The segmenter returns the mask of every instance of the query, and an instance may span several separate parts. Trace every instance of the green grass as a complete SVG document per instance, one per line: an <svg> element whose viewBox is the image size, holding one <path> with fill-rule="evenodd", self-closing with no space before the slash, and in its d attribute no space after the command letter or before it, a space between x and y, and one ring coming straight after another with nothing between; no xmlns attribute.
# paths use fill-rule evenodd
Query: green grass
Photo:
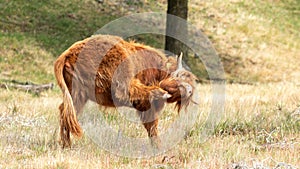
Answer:
<svg viewBox="0 0 300 169"><path fill-rule="evenodd" d="M92 35L95 31L115 17L110 15L103 14L99 9L103 8L93 1L88 2L76 0L68 2L57 0L47 2L45 1L24 1L18 0L16 1L7 1L1 2L0 13L2 17L0 21L0 50L0 66L1 80L6 79L17 79L20 81L29 81L39 83L54 82L53 71L53 63L56 57L69 47L72 43Z"/></svg>
<svg viewBox="0 0 300 169"><path fill-rule="evenodd" d="M75 42L91 35L102 26L116 17L107 15L100 11L101 7L94 1L84 1L76 0L67 2L59 0L49 1L25 1L17 0L15 1L10 1L2 2L1 7L1 16L4 16L1 21L2 21L0 28L3 34L21 32L25 37L35 39L39 46L44 48L55 56L57 56Z"/></svg>
<svg viewBox="0 0 300 169"><path fill-rule="evenodd" d="M284 80L281 76L284 70L291 71L298 68L294 66L285 66L279 63L287 57L293 60L297 63L297 54L300 48L300 40L299 27L300 20L297 14L299 13L299 1L295 0L284 1L286 2L276 1L273 3L266 1L238 1L231 3L220 1L215 1L212 3L205 2L200 3L191 1L189 11L189 21L202 30L211 40L223 62L227 77L230 81L237 82L272 82ZM0 21L0 38L22 38L26 44L26 40L34 41L35 46L39 47L52 55L53 59L75 42L91 35L108 22L123 15L135 12L125 8L132 8L138 11L160 11L166 9L166 4L150 1L146 3L138 3L134 1L123 3L101 4L91 0L87 1L74 0L69 2L55 0L50 2L38 1L31 1L29 2L20 0L12 1L5 1L1 2L0 13L2 17ZM164 40L161 36L145 35L133 37L138 41L159 48L163 49ZM194 72L201 78L208 79L207 74L203 64L191 58L189 64ZM3 55L0 55L0 62L5 62ZM296 78L288 73L288 80ZM22 72L16 71L13 73L21 76ZM115 11L122 5L119 12ZM214 11L218 8L222 9ZM263 78L267 76L271 77Z"/></svg>
<svg viewBox="0 0 300 169"><path fill-rule="evenodd" d="M299 0L283 1L249 1L239 0L230 2L224 1L216 0L212 2L195 2L191 5L189 15L190 21L198 27L202 29L205 34L209 37L222 60L228 81L252 83L261 82L276 82L285 80L289 81L293 81L299 77L294 73L300 70L297 67L300 49L300 39L299 26L300 20L298 16L299 10ZM289 60L293 65L286 62L285 60Z"/></svg>
<svg viewBox="0 0 300 169"><path fill-rule="evenodd" d="M20 34L16 33L5 33L7 34L0 33L0 44L2 47L1 49L0 72L3 76L1 78L2 82L4 80L12 79L20 81L29 81L37 83L44 83L53 81L54 79L52 71L53 71L53 55L39 46L35 39L26 37L21 32Z"/></svg>
<svg viewBox="0 0 300 169"><path fill-rule="evenodd" d="M282 32L289 32L289 30L291 34L299 36L299 32L295 30L299 30L300 26L299 22L300 20L297 14L299 13L300 7L300 2L299 0L277 1L276 3L276 1L271 4L267 1L259 1L257 0L253 2L255 3L250 3L246 1L242 1L238 4L242 9L243 10L248 10L252 12L253 14L258 15L265 18L270 18L270 23L275 26L279 28Z"/></svg>

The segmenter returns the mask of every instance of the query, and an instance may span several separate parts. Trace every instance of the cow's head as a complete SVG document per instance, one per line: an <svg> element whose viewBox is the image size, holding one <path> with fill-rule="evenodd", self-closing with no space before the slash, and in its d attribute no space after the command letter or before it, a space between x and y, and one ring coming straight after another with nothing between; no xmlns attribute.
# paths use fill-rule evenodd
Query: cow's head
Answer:
<svg viewBox="0 0 300 169"><path fill-rule="evenodd" d="M183 68L182 63L182 52L178 58L177 56L177 69L171 73L170 77L160 82L160 87L168 92L168 93L172 96L166 100L169 102L176 102L176 105L178 109L179 112L183 105L184 107L188 106L190 102L194 102L192 99L195 89L195 88L197 77L192 73Z"/></svg>

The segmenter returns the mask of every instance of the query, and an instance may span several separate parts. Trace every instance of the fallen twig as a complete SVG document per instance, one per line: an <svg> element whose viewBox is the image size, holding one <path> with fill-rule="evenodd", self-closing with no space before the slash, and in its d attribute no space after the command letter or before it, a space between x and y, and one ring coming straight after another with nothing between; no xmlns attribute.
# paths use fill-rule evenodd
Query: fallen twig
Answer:
<svg viewBox="0 0 300 169"><path fill-rule="evenodd" d="M19 82L12 80L11 83L0 83L0 88L4 88L7 89L11 88L18 89L28 92L32 92L36 94L38 94L42 92L43 91L48 90L53 88L54 84L52 83L44 84L40 84L42 85L26 82L25 83Z"/></svg>

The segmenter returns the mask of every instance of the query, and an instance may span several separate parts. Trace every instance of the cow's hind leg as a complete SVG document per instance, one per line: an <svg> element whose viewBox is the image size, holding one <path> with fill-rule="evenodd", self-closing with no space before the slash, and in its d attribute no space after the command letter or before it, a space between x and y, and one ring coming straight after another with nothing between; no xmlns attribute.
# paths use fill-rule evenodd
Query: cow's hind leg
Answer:
<svg viewBox="0 0 300 169"><path fill-rule="evenodd" d="M64 111L68 111L64 109L64 103L61 103L59 107L60 113L60 133L61 143L63 148L70 147L71 147L70 129L69 128L65 121L63 119L65 118L63 117L65 113L62 112ZM72 98L74 107L76 112L76 115L78 115L82 112L83 108L87 101L87 97L86 99L85 95L77 95L77 98L76 96Z"/></svg>

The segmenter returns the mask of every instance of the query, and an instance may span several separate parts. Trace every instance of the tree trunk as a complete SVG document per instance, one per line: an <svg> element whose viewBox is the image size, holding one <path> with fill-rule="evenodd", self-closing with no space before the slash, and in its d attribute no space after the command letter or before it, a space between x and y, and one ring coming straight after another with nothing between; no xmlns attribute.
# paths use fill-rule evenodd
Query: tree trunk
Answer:
<svg viewBox="0 0 300 169"><path fill-rule="evenodd" d="M182 52L184 57L182 59L186 62L188 59L188 47L183 43L179 41L186 41L188 37L187 22L186 23L188 12L188 0L168 0L168 5L167 14L166 40L165 38L165 50L166 50L175 54L178 55ZM179 17L185 20L180 20L176 19L178 16ZM172 37L178 37L180 38L176 39Z"/></svg>

